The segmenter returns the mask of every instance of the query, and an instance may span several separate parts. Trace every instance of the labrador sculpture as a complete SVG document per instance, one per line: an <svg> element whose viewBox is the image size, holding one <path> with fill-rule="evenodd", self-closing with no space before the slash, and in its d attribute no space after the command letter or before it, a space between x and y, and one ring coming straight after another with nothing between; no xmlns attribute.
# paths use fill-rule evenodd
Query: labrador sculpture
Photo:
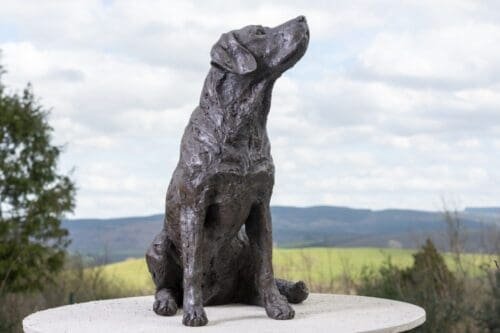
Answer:
<svg viewBox="0 0 500 333"><path fill-rule="evenodd" d="M296 283L274 278L272 263L272 234L270 200L274 182L274 168L266 126L274 82L304 55L309 41L309 31L305 17L301 16L276 27L249 26L223 34L211 50L211 67L204 84L199 105L192 114L182 139L179 160L167 191L164 229L156 236L146 254L147 264L156 288L153 309L158 315L173 316L182 303L183 309L183 324L189 326L203 326L208 321L202 305L242 303L264 306L268 316L274 319L292 319L295 311L288 303L299 303L308 297L308 291L302 280Z"/></svg>

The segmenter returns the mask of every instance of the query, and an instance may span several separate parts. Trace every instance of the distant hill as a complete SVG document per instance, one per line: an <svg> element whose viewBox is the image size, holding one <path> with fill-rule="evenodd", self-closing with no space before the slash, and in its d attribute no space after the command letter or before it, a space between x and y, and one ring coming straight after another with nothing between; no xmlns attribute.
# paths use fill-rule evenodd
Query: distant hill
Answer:
<svg viewBox="0 0 500 333"><path fill-rule="evenodd" d="M464 211L465 213L478 217L494 218L497 222L497 224L500 224L500 207L466 207Z"/></svg>
<svg viewBox="0 0 500 333"><path fill-rule="evenodd" d="M425 211L392 209L379 211L329 206L319 206L303 208L280 206L273 206L272 210L273 222L273 237L276 244L280 247L329 246L350 247L394 247L415 248L427 237L432 237L438 245L444 247L446 226L442 213ZM70 251L101 258L110 262L122 260L129 257L142 257L155 234L162 228L163 214L149 216L102 219L76 219L63 221L63 226L68 229L72 240ZM500 215L492 214L493 208L487 208L486 213L475 208L469 208L460 213L460 218L467 233L467 249L471 251L481 250L481 238L486 226L497 223L500 219Z"/></svg>

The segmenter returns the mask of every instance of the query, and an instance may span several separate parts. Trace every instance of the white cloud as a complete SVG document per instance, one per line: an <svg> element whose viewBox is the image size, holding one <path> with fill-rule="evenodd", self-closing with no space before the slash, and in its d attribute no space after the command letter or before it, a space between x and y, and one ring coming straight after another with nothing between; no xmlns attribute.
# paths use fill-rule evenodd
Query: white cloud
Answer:
<svg viewBox="0 0 500 333"><path fill-rule="evenodd" d="M476 22L468 20L458 25L424 29L420 31L399 31L383 32L377 35L372 42L359 56L359 60L364 70L376 77L391 79L397 83L412 86L432 87L443 89L467 88L498 83L500 78L500 65L497 60L497 56L500 51L500 45L494 41L500 40L500 28L497 24Z"/></svg>

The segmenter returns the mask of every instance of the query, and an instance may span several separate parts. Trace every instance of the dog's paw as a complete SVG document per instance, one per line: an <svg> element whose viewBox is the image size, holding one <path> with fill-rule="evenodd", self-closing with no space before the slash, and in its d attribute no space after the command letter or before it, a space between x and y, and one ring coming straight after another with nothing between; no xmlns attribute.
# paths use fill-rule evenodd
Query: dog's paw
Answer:
<svg viewBox="0 0 500 333"><path fill-rule="evenodd" d="M202 306L195 306L188 309L184 309L183 321L182 321L184 325L189 326L203 326L207 324L208 320L205 312Z"/></svg>
<svg viewBox="0 0 500 333"><path fill-rule="evenodd" d="M265 309L268 316L273 319L282 320L286 320L294 318L295 314L294 310L288 303L285 297L278 295L274 295L268 298L265 304Z"/></svg>
<svg viewBox="0 0 500 333"><path fill-rule="evenodd" d="M153 309L156 314L164 316L172 316L176 314L177 312L177 305L174 299L170 297L165 297L167 298L156 299L153 305Z"/></svg>

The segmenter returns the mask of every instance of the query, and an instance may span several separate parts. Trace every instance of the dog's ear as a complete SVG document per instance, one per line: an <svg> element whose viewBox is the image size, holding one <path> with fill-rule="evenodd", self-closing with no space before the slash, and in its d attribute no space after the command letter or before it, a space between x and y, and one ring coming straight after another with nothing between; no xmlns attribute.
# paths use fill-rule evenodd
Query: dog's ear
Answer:
<svg viewBox="0 0 500 333"><path fill-rule="evenodd" d="M219 40L212 48L210 53L212 62L225 69L233 73L244 75L250 73L256 70L257 66L256 60L252 54L235 39L234 33L228 33L222 34Z"/></svg>

